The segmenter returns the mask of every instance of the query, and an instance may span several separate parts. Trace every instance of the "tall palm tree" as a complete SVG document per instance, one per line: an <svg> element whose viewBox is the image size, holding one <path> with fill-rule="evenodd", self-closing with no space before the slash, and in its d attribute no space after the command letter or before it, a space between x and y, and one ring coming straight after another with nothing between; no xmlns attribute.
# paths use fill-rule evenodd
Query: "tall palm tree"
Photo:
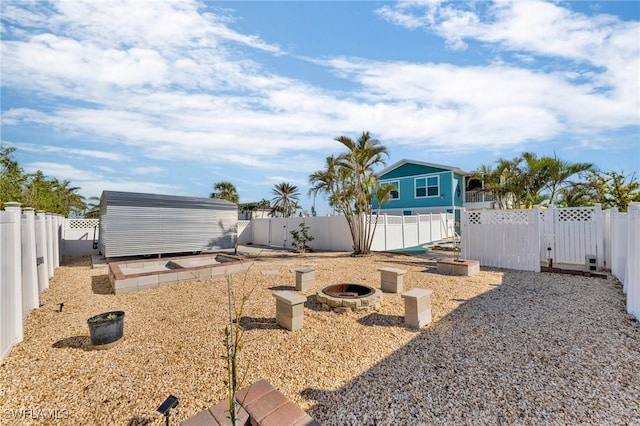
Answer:
<svg viewBox="0 0 640 426"><path fill-rule="evenodd" d="M293 215L298 208L298 203L300 194L297 186L291 184L283 181L282 183L276 184L272 190L272 194L276 196L272 200L272 206L275 212L280 213L285 217L289 217Z"/></svg>
<svg viewBox="0 0 640 426"><path fill-rule="evenodd" d="M374 167L384 163L384 157L388 155L386 148L377 140L372 138L368 132L363 132L359 139L355 141L343 135L335 139L346 147L347 151L337 157L331 156L327 157L325 169L312 173L309 178L311 185L310 194L324 193L328 195L329 206L344 214L350 229L353 241L354 254L358 255L370 253L371 242L377 225L381 204L388 199L391 190L396 188L390 185L379 186L377 177L373 171ZM374 219L373 220L373 200L378 201Z"/></svg>
<svg viewBox="0 0 640 426"><path fill-rule="evenodd" d="M214 184L214 192L210 194L210 198L223 199L231 202L237 204L239 200L239 196L237 190L233 184L227 181L222 181Z"/></svg>

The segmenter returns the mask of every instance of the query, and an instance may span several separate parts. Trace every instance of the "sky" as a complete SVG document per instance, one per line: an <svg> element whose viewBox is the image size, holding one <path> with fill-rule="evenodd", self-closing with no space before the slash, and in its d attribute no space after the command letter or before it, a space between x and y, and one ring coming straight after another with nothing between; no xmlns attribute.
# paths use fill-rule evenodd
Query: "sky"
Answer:
<svg viewBox="0 0 640 426"><path fill-rule="evenodd" d="M356 139L367 130L388 149L387 166L408 159L457 167L467 171L530 151L572 162L594 162L602 171L640 172L640 2L590 1L445 2L437 0L383 1L241 1L228 2L162 1L50 1L2 0L1 5L1 144L17 148L14 157L26 172L43 171L46 176L69 180L88 199L110 190L208 197L215 182L228 181L236 186L242 203L271 199L273 186L284 181L299 186L301 206L308 211L314 203L319 215L330 211L325 200L308 196L310 173L324 168L326 157L345 151L335 137L346 136Z"/></svg>

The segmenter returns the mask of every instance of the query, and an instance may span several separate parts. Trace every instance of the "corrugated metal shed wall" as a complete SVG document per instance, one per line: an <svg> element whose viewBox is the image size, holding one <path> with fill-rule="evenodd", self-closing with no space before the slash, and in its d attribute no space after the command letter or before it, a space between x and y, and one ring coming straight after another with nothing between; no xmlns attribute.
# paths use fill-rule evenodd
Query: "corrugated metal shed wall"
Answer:
<svg viewBox="0 0 640 426"><path fill-rule="evenodd" d="M235 244L238 212L237 205L224 200L203 198L110 191L104 191L101 197L100 210L100 234L99 247L102 254L107 258L134 255L146 255L209 250L223 248L232 248Z"/></svg>

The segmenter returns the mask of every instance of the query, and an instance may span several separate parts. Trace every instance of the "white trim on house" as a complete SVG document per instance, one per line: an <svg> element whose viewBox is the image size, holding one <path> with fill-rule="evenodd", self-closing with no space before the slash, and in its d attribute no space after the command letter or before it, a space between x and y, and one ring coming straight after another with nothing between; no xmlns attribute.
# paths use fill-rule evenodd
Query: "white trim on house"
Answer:
<svg viewBox="0 0 640 426"><path fill-rule="evenodd" d="M382 170L382 171L376 174L379 176L381 176L387 173L400 167L405 164L414 164L429 167L437 168L442 169L446 171L451 171L466 176L471 174L471 173L456 167L438 164L419 161L413 160L403 159Z"/></svg>
<svg viewBox="0 0 640 426"><path fill-rule="evenodd" d="M465 208L456 206L454 210L449 206L439 206L437 207L422 207L414 208L416 207L398 208L382 208L380 214L393 216L395 215L400 216L407 216L405 213L410 211L412 215L437 214L435 213L452 213L458 210L460 211Z"/></svg>

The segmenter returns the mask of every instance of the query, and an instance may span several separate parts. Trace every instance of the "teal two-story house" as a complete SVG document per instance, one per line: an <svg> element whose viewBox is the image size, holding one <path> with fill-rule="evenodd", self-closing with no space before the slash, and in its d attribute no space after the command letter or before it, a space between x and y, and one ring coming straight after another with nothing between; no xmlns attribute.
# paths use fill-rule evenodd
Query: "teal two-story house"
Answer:
<svg viewBox="0 0 640 426"><path fill-rule="evenodd" d="M396 188L391 194L390 199L381 205L381 214L398 215L412 215L447 212L455 214L455 221L459 220L459 213L465 199L465 177L471 174L455 167L412 160L403 159L378 173L380 185L389 184ZM375 202L373 207L377 208Z"/></svg>

